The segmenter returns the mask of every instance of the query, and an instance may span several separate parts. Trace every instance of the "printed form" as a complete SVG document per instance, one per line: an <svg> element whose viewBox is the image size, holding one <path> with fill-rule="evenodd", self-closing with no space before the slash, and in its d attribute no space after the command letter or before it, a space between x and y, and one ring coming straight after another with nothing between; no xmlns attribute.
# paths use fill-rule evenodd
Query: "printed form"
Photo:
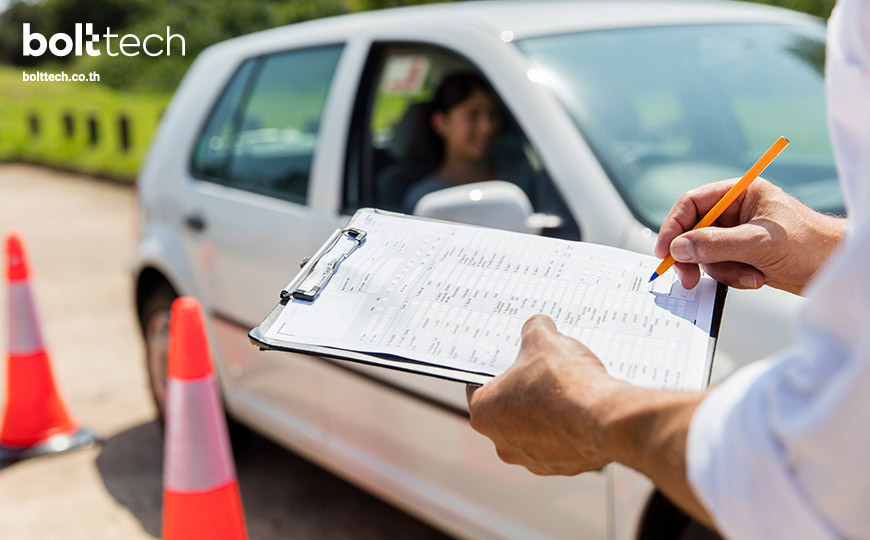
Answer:
<svg viewBox="0 0 870 540"><path fill-rule="evenodd" d="M475 373L499 375L515 361L521 344L520 331L525 320L540 312L552 317L559 331L584 343L599 357L611 375L645 387L702 389L707 383L711 323L717 282L706 276L692 291L683 289L672 271L650 284L647 280L660 261L653 257L604 246L475 227L412 219L375 213L362 213L349 226L367 231L366 241L345 260L315 302L290 300L265 336L281 341L392 355ZM316 280L325 265L352 242L345 237L320 260L304 284Z"/></svg>

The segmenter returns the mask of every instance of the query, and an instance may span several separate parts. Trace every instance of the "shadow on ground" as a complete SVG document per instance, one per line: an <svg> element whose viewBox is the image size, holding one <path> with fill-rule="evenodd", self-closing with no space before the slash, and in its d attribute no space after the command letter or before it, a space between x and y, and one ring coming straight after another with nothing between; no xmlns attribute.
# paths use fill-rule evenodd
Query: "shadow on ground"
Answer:
<svg viewBox="0 0 870 540"><path fill-rule="evenodd" d="M237 469L249 533L252 540L353 538L361 540L374 539L409 538L424 540L447 540L446 536L408 515L371 496L270 441L253 433L244 433L246 439L236 455ZM139 520L146 532L159 539L161 526L162 472L162 440L159 424L152 422L131 428L105 440L96 462L104 484L113 497Z"/></svg>

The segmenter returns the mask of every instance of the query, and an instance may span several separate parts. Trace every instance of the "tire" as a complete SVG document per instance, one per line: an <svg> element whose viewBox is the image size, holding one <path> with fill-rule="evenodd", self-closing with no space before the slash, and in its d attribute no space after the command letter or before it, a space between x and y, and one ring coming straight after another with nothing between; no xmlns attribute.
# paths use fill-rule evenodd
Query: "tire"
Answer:
<svg viewBox="0 0 870 540"><path fill-rule="evenodd" d="M167 377L170 310L173 302L178 297L168 284L161 284L151 291L143 302L140 319L145 347L145 366L148 376L149 390L157 412L157 418L162 429L165 423L166 381ZM244 450L251 436L250 430L227 414L226 416L229 434L235 454Z"/></svg>
<svg viewBox="0 0 870 540"><path fill-rule="evenodd" d="M141 325L145 347L145 367L148 375L149 391L155 406L159 422L163 425L165 418L166 384L167 372L169 323L171 305L178 295L167 285L161 285L149 292L142 305L140 316Z"/></svg>

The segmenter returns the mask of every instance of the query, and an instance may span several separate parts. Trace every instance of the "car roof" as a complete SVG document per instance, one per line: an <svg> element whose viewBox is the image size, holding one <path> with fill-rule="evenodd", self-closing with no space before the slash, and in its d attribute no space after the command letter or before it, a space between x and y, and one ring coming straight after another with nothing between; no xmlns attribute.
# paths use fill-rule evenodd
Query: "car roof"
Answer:
<svg viewBox="0 0 870 540"><path fill-rule="evenodd" d="M330 17L283 26L232 39L217 45L231 44L253 46L284 36L288 33L317 35L321 38L345 37L361 30L376 32L378 28L401 27L407 28L411 25L438 22L474 29L502 38L509 32L510 40L579 31L646 26L730 23L770 23L803 24L820 19L798 12L754 3L711 0L656 1L652 0L598 0L564 1L554 0L531 1L491 0L487 1L455 2L384 9Z"/></svg>
<svg viewBox="0 0 870 540"><path fill-rule="evenodd" d="M391 16L412 18L435 16L451 16L475 19L499 32L510 31L518 40L527 37L573 31L594 30L625 27L751 21L755 22L776 21L780 22L792 15L805 23L807 16L795 12L747 2L733 2L709 0L658 1L653 0L509 1L502 0L450 3L422 6L412 6L387 10L379 13L386 15L388 10Z"/></svg>

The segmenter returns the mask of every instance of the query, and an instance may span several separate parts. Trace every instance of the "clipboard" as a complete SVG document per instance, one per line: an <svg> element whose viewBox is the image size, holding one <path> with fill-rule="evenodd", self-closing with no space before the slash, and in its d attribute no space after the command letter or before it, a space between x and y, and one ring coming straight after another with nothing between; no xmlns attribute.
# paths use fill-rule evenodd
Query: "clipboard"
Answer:
<svg viewBox="0 0 870 540"><path fill-rule="evenodd" d="M494 377L485 373L463 371L418 361L395 355L369 353L307 344L289 344L265 337L266 329L270 328L286 304L293 298L314 301L340 266L340 262L332 267L328 276L321 276L317 283L319 287L312 295L312 290L302 288L303 283L311 276L317 263L337 246L342 237L349 237L356 241L353 250L347 249L343 254L342 261L364 244L367 233L360 229L345 227L336 230L313 255L304 260L301 269L279 293L279 301L259 325L251 330L248 335L252 344L263 350L273 350L306 354L376 366L434 377L450 381L482 385ZM431 221L441 221L371 208L361 208L351 217L347 224L351 223L361 214L367 212Z"/></svg>
<svg viewBox="0 0 870 540"><path fill-rule="evenodd" d="M262 351L273 350L325 357L332 359L382 367L399 371L429 376L451 381L476 385L482 385L496 376L488 373L468 371L452 367L438 365L391 354L374 353L302 343L291 343L270 338L265 335L276 321L287 303L295 299L315 303L320 294L329 284L331 279L339 269L342 262L364 247L368 232L360 228L350 226L361 214L370 213L455 225L444 221L370 208L361 208L351 217L346 227L337 229L312 256L303 260L300 269L285 287L279 291L277 303L259 325L252 329L248 335L250 342ZM705 385L709 385L715 351L727 289L725 285L718 283L716 290L707 351L703 372ZM337 256L320 271L316 270L318 263L335 250ZM483 228L471 225L462 225L468 227Z"/></svg>

